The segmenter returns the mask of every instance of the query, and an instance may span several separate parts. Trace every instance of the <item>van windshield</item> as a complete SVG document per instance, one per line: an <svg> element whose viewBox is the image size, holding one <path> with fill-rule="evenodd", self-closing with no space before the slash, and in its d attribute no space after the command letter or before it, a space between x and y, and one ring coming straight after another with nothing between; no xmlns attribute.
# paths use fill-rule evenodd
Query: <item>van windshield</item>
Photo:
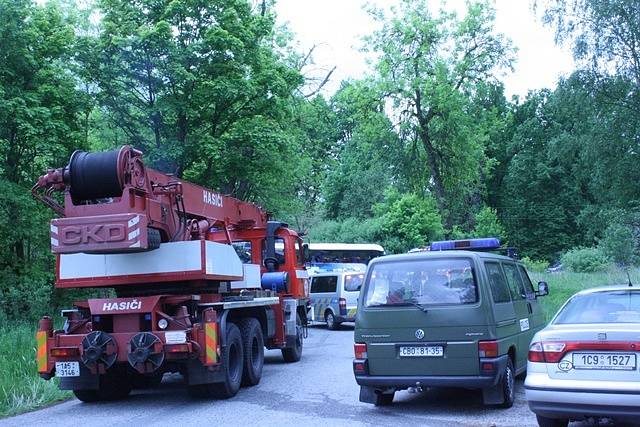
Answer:
<svg viewBox="0 0 640 427"><path fill-rule="evenodd" d="M470 304L478 301L477 286L471 262L467 259L445 259L440 258L381 263L375 264L368 279L368 285L365 300L365 306L400 305L449 305Z"/></svg>
<svg viewBox="0 0 640 427"><path fill-rule="evenodd" d="M354 291L359 291L364 281L364 274L351 274L349 275L345 275L344 280L344 290L349 292Z"/></svg>

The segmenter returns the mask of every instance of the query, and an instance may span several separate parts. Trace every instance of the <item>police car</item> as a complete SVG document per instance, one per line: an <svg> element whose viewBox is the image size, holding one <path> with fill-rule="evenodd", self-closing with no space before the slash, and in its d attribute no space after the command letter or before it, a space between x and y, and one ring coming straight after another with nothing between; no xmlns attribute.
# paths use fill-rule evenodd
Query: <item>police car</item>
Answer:
<svg viewBox="0 0 640 427"><path fill-rule="evenodd" d="M329 330L335 330L344 322L354 322L357 311L358 298L365 274L366 264L317 264L309 267L311 285L309 294L311 307L309 317L312 322L325 322Z"/></svg>

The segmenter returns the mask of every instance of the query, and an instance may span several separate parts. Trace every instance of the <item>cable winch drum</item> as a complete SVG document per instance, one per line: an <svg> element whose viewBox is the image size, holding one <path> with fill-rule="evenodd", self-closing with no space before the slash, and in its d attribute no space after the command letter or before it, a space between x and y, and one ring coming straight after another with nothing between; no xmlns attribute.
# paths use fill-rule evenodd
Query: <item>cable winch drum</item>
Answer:
<svg viewBox="0 0 640 427"><path fill-rule="evenodd" d="M107 152L93 152L75 151L71 156L68 167L68 176L70 188L70 193L73 199L78 200L85 200L114 197L120 197L122 194L123 184L121 179L120 160L123 156L123 148Z"/></svg>

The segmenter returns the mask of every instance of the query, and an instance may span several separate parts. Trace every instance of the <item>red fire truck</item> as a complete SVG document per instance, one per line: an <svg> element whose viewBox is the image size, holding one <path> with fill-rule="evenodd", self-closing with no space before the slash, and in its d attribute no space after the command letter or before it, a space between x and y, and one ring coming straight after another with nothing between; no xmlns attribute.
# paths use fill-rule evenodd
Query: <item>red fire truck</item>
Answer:
<svg viewBox="0 0 640 427"><path fill-rule="evenodd" d="M260 382L264 360L264 348L281 350L285 362L297 362L301 357L307 317L308 276L304 266L304 249L301 238L284 223L269 220L266 212L254 204L246 203L145 167L141 153L128 145L114 151L95 153L75 151L66 167L50 170L32 187L33 196L55 211L59 217L50 223L51 248L56 257L56 288L103 288L106 297L75 302L73 308L61 311L65 321L62 329L54 331L51 317L41 319L37 336L37 363L40 376L45 379L60 377L60 388L72 390L81 401L111 400L127 396L132 388L157 384L168 371L181 373L192 396L225 398L234 396L242 385L251 386Z"/></svg>

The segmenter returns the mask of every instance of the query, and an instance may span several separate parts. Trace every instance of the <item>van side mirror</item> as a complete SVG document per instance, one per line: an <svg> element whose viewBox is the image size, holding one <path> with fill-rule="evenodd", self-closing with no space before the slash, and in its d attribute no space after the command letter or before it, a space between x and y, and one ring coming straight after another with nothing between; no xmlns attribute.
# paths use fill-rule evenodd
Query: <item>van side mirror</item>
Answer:
<svg viewBox="0 0 640 427"><path fill-rule="evenodd" d="M539 281L541 282L538 282L538 289L535 294L537 295L535 296L545 296L549 294L549 290L547 282L543 281Z"/></svg>

